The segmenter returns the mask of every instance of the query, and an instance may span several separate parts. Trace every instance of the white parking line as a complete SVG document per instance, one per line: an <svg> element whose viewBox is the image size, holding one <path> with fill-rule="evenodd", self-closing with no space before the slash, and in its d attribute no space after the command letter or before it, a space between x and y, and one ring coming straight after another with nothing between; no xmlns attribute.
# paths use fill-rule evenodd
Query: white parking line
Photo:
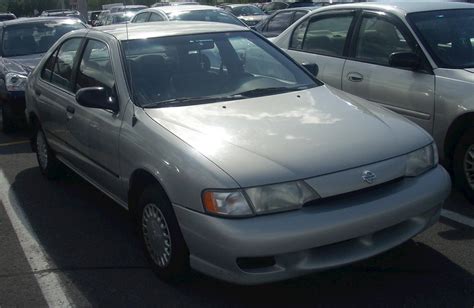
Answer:
<svg viewBox="0 0 474 308"><path fill-rule="evenodd" d="M474 219L470 218L460 214L450 211L451 210L442 209L441 213L441 217L442 216L449 219L454 221L468 226L474 228Z"/></svg>
<svg viewBox="0 0 474 308"><path fill-rule="evenodd" d="M0 171L0 199L4 206L28 262L41 290L44 297L49 307L73 307L72 302L68 299L57 274L49 270L57 268L50 260L39 244L23 211L19 205L14 193L10 189L10 184L1 169Z"/></svg>

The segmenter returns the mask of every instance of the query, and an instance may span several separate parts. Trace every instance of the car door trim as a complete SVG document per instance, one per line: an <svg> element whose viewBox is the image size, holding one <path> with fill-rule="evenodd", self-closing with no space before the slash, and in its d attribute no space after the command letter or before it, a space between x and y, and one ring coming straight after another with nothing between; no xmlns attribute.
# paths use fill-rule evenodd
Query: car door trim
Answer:
<svg viewBox="0 0 474 308"><path fill-rule="evenodd" d="M61 155L57 155L57 159L59 160L68 167L92 185L112 199L114 201L127 210L128 210L128 204L122 200L117 196L106 189L95 181L93 180L82 172L67 160Z"/></svg>
<svg viewBox="0 0 474 308"><path fill-rule="evenodd" d="M376 103L380 105L395 112L403 115L412 117L424 120L431 120L431 115L421 112L406 109L378 102Z"/></svg>

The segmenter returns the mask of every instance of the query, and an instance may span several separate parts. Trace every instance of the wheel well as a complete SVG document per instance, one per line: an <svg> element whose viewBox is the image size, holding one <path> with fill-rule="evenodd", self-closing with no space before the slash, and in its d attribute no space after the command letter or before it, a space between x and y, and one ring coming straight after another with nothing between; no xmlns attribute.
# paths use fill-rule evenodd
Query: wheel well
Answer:
<svg viewBox="0 0 474 308"><path fill-rule="evenodd" d="M444 151L445 156L448 162L451 163L454 154L455 148L460 139L466 130L470 128L470 127L474 127L474 112L470 112L472 113L467 113L462 115L455 119L449 128L445 138Z"/></svg>
<svg viewBox="0 0 474 308"><path fill-rule="evenodd" d="M161 192L165 198L169 199L165 191L160 183L152 174L147 171L142 169L138 169L133 172L131 176L129 181L128 200L128 207L132 217L136 217L137 213L136 210L139 199L145 188L151 185L155 185Z"/></svg>

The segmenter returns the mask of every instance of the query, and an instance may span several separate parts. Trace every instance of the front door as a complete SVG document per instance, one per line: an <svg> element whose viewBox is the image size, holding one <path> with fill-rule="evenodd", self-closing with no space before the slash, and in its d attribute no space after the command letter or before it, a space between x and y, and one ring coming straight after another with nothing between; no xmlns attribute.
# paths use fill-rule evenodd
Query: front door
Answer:
<svg viewBox="0 0 474 308"><path fill-rule="evenodd" d="M89 178L110 192L116 192L119 180L119 150L118 146L121 123L120 113L109 110L85 107L77 104L73 114L68 122L67 128L72 142L79 145L87 159L86 166L82 169ZM104 42L93 39L88 39L85 45L83 53L78 65L75 81L75 93L79 90L90 87L102 87L106 89L110 100L114 100L118 104L111 58L109 47Z"/></svg>
<svg viewBox="0 0 474 308"><path fill-rule="evenodd" d="M355 42L351 49L351 55L345 64L342 79L342 90L380 104L407 117L431 133L433 128L434 94L435 80L428 63L411 35L403 24L395 18L373 12L364 12L358 29L356 33ZM419 55L421 60L419 68L415 70L411 69L392 67L389 63L389 56L395 52L411 52Z"/></svg>

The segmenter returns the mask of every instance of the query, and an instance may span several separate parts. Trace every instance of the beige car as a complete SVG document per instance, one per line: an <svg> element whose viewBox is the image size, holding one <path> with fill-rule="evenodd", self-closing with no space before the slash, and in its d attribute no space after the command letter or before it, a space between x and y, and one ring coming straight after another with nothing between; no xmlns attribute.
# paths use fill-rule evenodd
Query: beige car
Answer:
<svg viewBox="0 0 474 308"><path fill-rule="evenodd" d="M405 116L422 127L433 136L438 145L440 158L454 173L455 180L470 201L474 201L474 5L463 3L414 3L406 1L394 4L361 3L330 6L314 11L300 20L272 41L300 63L316 63L319 67L318 78L331 86L374 102Z"/></svg>

